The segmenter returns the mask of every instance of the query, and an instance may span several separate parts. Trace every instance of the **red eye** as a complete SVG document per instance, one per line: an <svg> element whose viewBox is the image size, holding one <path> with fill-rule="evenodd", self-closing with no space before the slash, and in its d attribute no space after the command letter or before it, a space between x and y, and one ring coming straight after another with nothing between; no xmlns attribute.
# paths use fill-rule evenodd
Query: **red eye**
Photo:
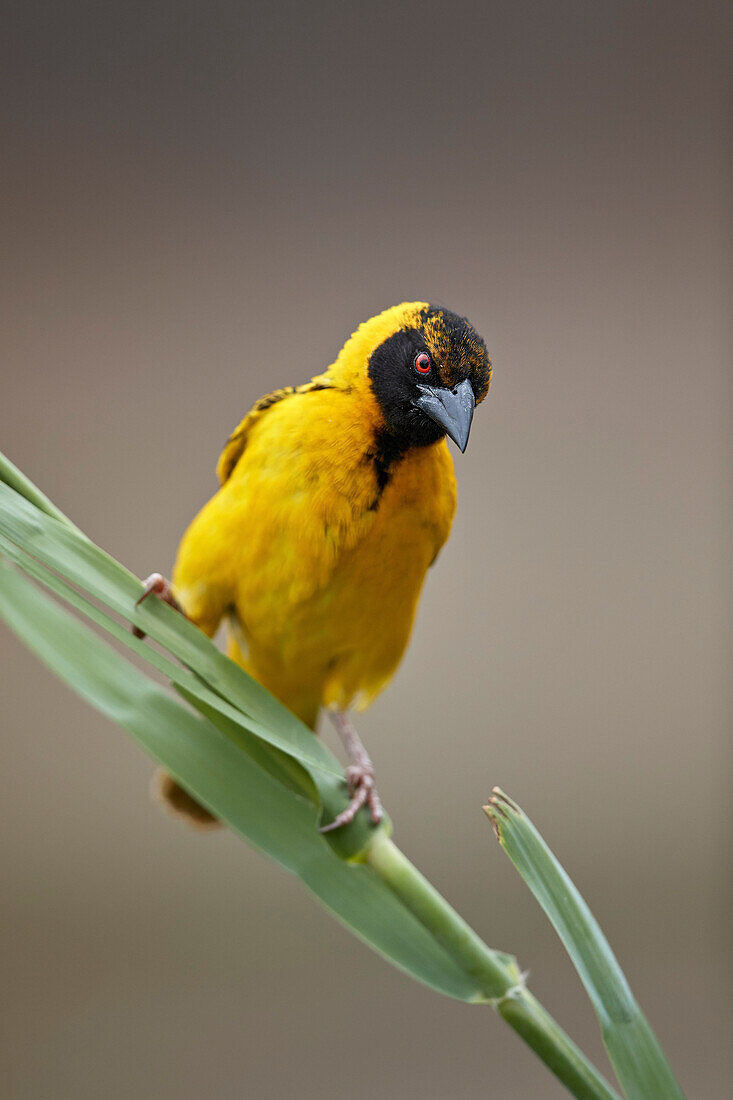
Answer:
<svg viewBox="0 0 733 1100"><path fill-rule="evenodd" d="M431 362L427 353L421 352L415 357L414 364L416 370L421 374L428 374L431 370Z"/></svg>

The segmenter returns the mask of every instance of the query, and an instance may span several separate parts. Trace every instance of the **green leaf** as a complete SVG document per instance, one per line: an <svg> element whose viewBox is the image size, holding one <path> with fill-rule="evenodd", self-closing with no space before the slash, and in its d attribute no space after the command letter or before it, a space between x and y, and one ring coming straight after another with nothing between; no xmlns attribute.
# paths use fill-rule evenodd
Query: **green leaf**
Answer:
<svg viewBox="0 0 733 1100"><path fill-rule="evenodd" d="M579 974L599 1019L604 1042L620 1083L629 1100L684 1100L683 1094L651 1028L638 1005L610 946L580 893L530 820L516 804L497 787L488 805L484 808L504 849L552 923Z"/></svg>
<svg viewBox="0 0 733 1100"><path fill-rule="evenodd" d="M188 710L105 643L8 566L0 566L0 615L49 668L106 716L126 728L156 761L162 764L212 812L283 867L298 875L323 904L358 936L400 968L440 992L467 1002L481 995L477 983L465 974L369 866L342 861L317 830L317 812L314 805L271 777L210 722Z"/></svg>

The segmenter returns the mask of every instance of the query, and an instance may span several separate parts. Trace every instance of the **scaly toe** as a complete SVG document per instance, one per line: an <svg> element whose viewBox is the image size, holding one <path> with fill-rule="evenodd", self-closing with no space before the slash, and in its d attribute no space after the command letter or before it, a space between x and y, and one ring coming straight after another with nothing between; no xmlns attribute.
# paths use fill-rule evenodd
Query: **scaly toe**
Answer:
<svg viewBox="0 0 733 1100"><path fill-rule="evenodd" d="M380 823L383 817L383 810L380 798L376 789L373 771L358 765L351 765L346 770L345 776L351 798L348 806L330 823L319 828L319 832L325 833L351 823L362 806L369 806L371 822L375 825Z"/></svg>
<svg viewBox="0 0 733 1100"><path fill-rule="evenodd" d="M349 793L353 797L357 791L363 788L371 789L374 785L374 772L359 765L350 765L345 772L345 777Z"/></svg>
<svg viewBox="0 0 733 1100"><path fill-rule="evenodd" d="M143 583L143 592L136 602L136 606L143 602L149 595L155 595L168 602L175 599L172 594L169 583L165 577L159 573L152 573Z"/></svg>
<svg viewBox="0 0 733 1100"><path fill-rule="evenodd" d="M149 595L155 595L181 614L185 614L180 604L174 595L169 581L161 573L152 573L143 583L143 591L134 606L139 606ZM137 626L132 626L132 634L139 639L146 638L146 633Z"/></svg>
<svg viewBox="0 0 733 1100"><path fill-rule="evenodd" d="M354 819L359 809L368 801L369 795L369 789L366 787L361 787L352 798L348 806L330 823L319 828L319 832L324 833L329 832L351 823Z"/></svg>
<svg viewBox="0 0 733 1100"><path fill-rule="evenodd" d="M371 820L374 825L379 824L383 817L383 809L379 795L375 787L372 787L368 795L367 803L370 809Z"/></svg>

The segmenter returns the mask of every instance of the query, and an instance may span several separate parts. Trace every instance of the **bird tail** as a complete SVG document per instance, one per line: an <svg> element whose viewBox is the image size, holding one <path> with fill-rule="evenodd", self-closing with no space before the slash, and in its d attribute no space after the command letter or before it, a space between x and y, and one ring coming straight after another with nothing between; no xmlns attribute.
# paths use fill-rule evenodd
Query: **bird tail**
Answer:
<svg viewBox="0 0 733 1100"><path fill-rule="evenodd" d="M151 781L151 794L154 799L159 802L172 814L198 830L208 830L220 827L222 823L181 786L172 776L160 767L155 772Z"/></svg>

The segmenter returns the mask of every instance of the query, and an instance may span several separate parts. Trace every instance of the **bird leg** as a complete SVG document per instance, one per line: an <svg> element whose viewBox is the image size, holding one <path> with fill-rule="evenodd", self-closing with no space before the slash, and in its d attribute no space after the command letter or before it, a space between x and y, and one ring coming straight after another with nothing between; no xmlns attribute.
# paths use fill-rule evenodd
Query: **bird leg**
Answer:
<svg viewBox="0 0 733 1100"><path fill-rule="evenodd" d="M330 712L331 719L345 748L351 762L345 773L350 799L349 805L329 824L321 827L319 831L324 833L348 824L352 821L361 807L367 805L370 811L372 823L376 825L383 819L383 809L375 784L374 768L370 758L356 730L347 714L342 711Z"/></svg>
<svg viewBox="0 0 733 1100"><path fill-rule="evenodd" d="M136 602L136 607L151 595L156 595L166 603L185 616L183 609L174 595L169 581L159 573L153 573L143 582L144 590L142 594ZM132 632L136 638L143 639L147 635L138 627L133 625Z"/></svg>

